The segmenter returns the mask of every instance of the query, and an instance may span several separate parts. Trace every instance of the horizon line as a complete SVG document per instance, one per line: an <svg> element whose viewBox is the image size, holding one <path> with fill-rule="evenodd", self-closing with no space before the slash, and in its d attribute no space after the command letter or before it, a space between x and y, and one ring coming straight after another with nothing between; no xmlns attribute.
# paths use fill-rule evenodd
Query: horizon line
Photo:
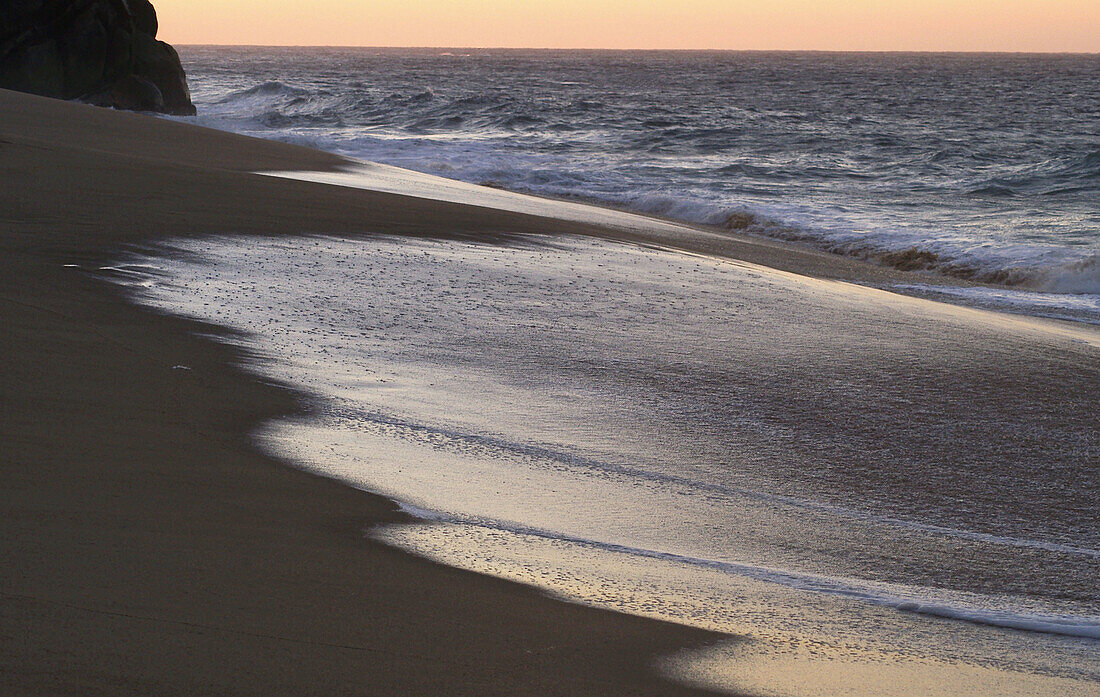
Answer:
<svg viewBox="0 0 1100 697"><path fill-rule="evenodd" d="M386 50L403 49L407 50L520 51L576 51L629 52L736 53L796 53L905 54L954 55L1041 55L1100 56L1100 50L1094 51L987 50L935 49L867 49L777 48L645 48L623 47L609 48L583 47L515 46L500 46L364 45L347 44L341 45L309 44L236 44L171 42L173 46L223 48L317 48Z"/></svg>

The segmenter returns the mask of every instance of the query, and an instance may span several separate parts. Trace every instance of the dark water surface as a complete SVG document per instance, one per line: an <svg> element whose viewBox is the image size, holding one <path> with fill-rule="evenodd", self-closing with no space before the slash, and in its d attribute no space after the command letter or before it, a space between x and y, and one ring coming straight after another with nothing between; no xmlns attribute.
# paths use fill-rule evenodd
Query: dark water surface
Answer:
<svg viewBox="0 0 1100 697"><path fill-rule="evenodd" d="M187 47L182 51L203 124L261 136L303 143L364 159L515 190L600 201L642 211L798 240L908 268L924 268L1057 296L988 295L970 300L1048 315L1067 308L1100 320L1100 56L364 49Z"/></svg>

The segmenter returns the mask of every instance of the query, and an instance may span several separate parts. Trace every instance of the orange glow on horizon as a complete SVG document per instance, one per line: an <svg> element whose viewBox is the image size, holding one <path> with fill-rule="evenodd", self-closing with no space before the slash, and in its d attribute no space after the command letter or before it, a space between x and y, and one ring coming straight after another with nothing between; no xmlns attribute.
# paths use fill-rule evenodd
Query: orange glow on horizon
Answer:
<svg viewBox="0 0 1100 697"><path fill-rule="evenodd" d="M873 50L1100 52L1100 2L1089 0L831 0L545 0L314 0L307 2L256 0L153 0L160 17L161 39L178 44L489 47Z"/></svg>

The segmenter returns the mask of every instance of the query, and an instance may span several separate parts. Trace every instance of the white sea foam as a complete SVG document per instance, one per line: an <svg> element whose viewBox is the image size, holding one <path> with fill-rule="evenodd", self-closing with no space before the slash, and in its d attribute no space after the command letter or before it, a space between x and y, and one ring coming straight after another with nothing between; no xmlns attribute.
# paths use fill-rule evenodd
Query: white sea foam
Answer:
<svg viewBox="0 0 1100 697"><path fill-rule="evenodd" d="M696 56L618 55L610 64L595 55L482 51L461 59L436 52L262 49L190 49L184 55L202 124L326 149L356 158L537 195L597 202L695 223L725 225L732 220L745 232L798 240L833 252L1040 292L1098 295L1097 199L1100 152L1088 137L1090 107L1074 96L1095 70L1086 59L1066 57L953 58L936 67L904 56L867 58L865 63L832 56L808 66L792 56L705 55ZM965 118L950 105L969 103Z"/></svg>
<svg viewBox="0 0 1100 697"><path fill-rule="evenodd" d="M1087 293L1045 293L1021 290L980 287L966 287L924 284L898 284L895 289L943 299L958 299L973 305L1017 312L1030 315L1100 324L1100 295ZM1086 287L1091 280L1086 276L1075 278L1072 284L1076 287Z"/></svg>

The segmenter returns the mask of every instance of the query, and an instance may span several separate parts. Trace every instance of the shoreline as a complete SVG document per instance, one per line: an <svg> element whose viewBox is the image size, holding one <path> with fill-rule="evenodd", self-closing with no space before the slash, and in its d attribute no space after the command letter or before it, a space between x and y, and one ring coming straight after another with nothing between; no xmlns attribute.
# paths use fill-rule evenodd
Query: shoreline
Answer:
<svg viewBox="0 0 1100 697"><path fill-rule="evenodd" d="M972 627L987 623L1004 627L1037 628L1039 622L1057 621L1061 611L1049 608L1046 620L1010 602L991 615L983 614L981 600L976 605L966 597L913 586L874 589L860 584L861 573L852 579L843 575L834 581L840 585L820 586L814 576L771 575L766 586L755 586L750 580L768 574L773 565L766 561L748 561L748 565L725 565L719 559L739 558L736 549L708 554L703 548L681 549L689 558L668 553L679 545L690 545L685 539L665 539L671 548L654 538L640 547L621 546L622 538L610 532L605 536L585 524L603 510L602 505L585 497L583 488L573 489L568 478L542 478L538 469L525 469L526 455L510 463L507 471L482 479L470 471L469 478L460 474L474 462L466 463L461 444L473 439L490 450L485 458L474 458L493 471L492 461L511 452L531 454L519 444L534 442L539 452L550 458L551 467L558 463L554 453L570 446L554 440L555 445L544 445L540 435L524 436L510 425L507 413L523 414L529 409L507 400L507 386L498 397L488 384L473 392L492 396L486 398L485 410L495 416L486 422L460 408L441 422L416 406L432 398L423 392L417 374L425 374L425 379L462 384L477 377L458 368L449 368L449 361L433 362L430 352L410 364L414 373L403 375L389 363L393 349L386 348L386 339L369 331L376 312L383 325L392 326L394 336L406 338L413 346L428 337L417 334L410 324L390 324L389 298L406 308L424 307L425 318L411 319L412 326L428 320L427 317L446 316L452 313L430 299L436 294L425 290L416 292L421 284L415 262L399 270L384 263L378 267L379 248L414 258L439 252L459 269L450 274L436 264L427 264L435 269L431 284L450 290L443 295L457 293L475 307L484 302L502 312L501 327L513 325L518 318L508 314L507 305L527 307L530 300L519 286L503 279L472 293L460 278L479 276L475 268L465 268L461 261L467 254L490 264L494 258L523 264L517 260L552 250L542 266L552 275L557 267L564 278L572 278L568 249L583 247L587 268L610 266L605 272L615 279L613 255L676 258L689 267L695 263L716 264L727 269L728 280L736 286L738 274L760 275L772 289L760 298L742 287L741 299L773 319L771 326L755 326L742 337L768 337L741 359L722 359L720 354L714 356L717 363L749 365L748 373L754 372L749 354L768 354L767 345L781 352L785 342L775 332L792 323L787 313L772 314L771 302L784 303L785 289L791 283L813 287L812 295L827 296L850 292L867 318L854 321L862 330L871 332L866 338L873 341L874 327L881 319L874 319L884 307L892 308L900 318L920 305L930 316L930 326L939 326L965 346L970 346L980 366L989 363L976 357L985 352L975 342L962 338L989 325L991 316L877 291L840 290L837 284L797 277L740 264L724 264L708 258L688 261L691 255L638 249L634 245L601 243L580 238L527 239L505 242L502 245L470 244L468 241L404 241L390 236L374 242L367 238L315 237L291 246L272 238L236 239L222 237L201 241L178 241L181 256L157 254L157 249L127 257L122 265L150 285L132 280L139 302L170 310L185 317L201 317L241 332L225 340L249 348L257 357L249 367L270 379L298 386L316 397L317 410L305 418L269 422L260 433L267 450L300 466L347 482L368 491L378 492L413 506L439 513L427 515L437 523L431 526L402 526L372 531L386 542L452 565L521 581L585 603L726 632L736 636L752 636L753 643L719 656L719 664L739 666L741 651L751 653L761 636L773 636L777 627L800 627L795 636L821 631L821 627L852 611L860 618L844 626L862 626L864 612L882 613L876 620L878 630L863 633L871 647L894 647L898 657L893 662L913 666L900 656L955 656L960 636L967 636L978 645L998 641L987 635L992 630ZM907 538L931 535L942 540L957 540L964 557L967 548L983 547L983 553L978 553L974 560L1012 555L1005 547L1047 548L1046 544L1016 538L996 538L915 524L911 520L886 520L866 515L850 520L843 526L853 534L862 524L877 528L883 523L883 539L895 539L890 546L904 556L912 556ZM630 510L647 510L655 513L653 520L667 520L673 526L674 517L661 505L667 502L658 489L650 489L647 484L646 505L634 500L630 486L603 499L620 501L616 520L631 520ZM897 609L914 611L918 615L955 619L941 627L943 644L927 644L922 653L914 653L909 641L895 639L887 628L906 625L919 634L943 621L929 618L909 620ZM1033 645L1057 644L1059 640L1025 632L1010 632L1003 640L1013 646L989 655L1017 656L1009 665L1031 665L1036 653L1022 651L1029 641ZM971 675L968 679L995 681L1005 687L1003 694L1055 694L1050 685L1032 684L1023 690L1023 674L1013 679L992 670L983 679ZM952 671L942 664L906 675L905 680L927 686L954 683L966 670ZM802 594L810 597L772 605L767 613L753 611L753 603L745 599L759 593L784 595L779 586L803 587ZM351 327L361 327L360 348L376 347L351 366L338 338ZM629 572L619 577L624 569L637 563L636 572L652 579L664 578L666 573L687 585L672 592L655 590L664 585L655 581L640 586ZM417 473L426 464L442 457L446 465L432 476L432 486L425 488L422 481L411 486L400 484L405 471L416 483ZM1042 335L1020 332L1021 327L999 326L998 333L1017 335L1013 343L1020 351L1035 341L1052 346ZM511 385L508 371L490 357L492 341L485 343L486 352L476 361L483 372L486 366L496 366L488 373ZM463 309L466 304L453 309L475 337L488 329L478 324L476 308ZM483 508L476 503L479 491L500 490L503 509ZM912 393L919 405L919 376L932 366L927 362L915 359L908 378L916 382ZM643 455L626 448L625 461L659 478ZM581 467L595 467L602 472L618 472L616 460L605 460L596 454ZM562 511L566 517L545 512L553 508L555 495L546 493L563 491L572 512ZM370 276L394 279L388 290L372 285L361 274L361 263L372 269ZM854 664L851 675L836 670L831 688L839 689L846 679L866 681ZM416 434L423 430L434 434L432 451L418 454ZM809 665L799 666L799 660L788 663L793 674L813 674L815 661L811 657L802 657ZM463 403L461 388L440 387L444 402ZM793 624L786 614L807 602L817 607ZM756 685L748 675L720 679L717 686ZM545 421L570 433L570 411ZM617 594L586 593L588 587L599 588L611 575ZM614 432L605 432L601 441L617 452L628 444L617 441ZM277 316L279 330L270 335L253 333L253 327L262 327ZM584 329L598 357L602 333L594 328ZM861 362L868 380L877 382L875 360ZM537 397L530 394L522 403L529 404L531 413L545 413ZM567 292L554 303L567 317L572 317ZM542 314L533 308L522 317L547 327ZM354 308L362 305L346 298L365 298L372 309L360 316ZM960 392L980 401L983 390L964 385ZM303 332L302 320L308 326L332 328L333 333ZM715 598L707 611L705 605L686 612L701 597ZM323 261L336 248L338 251L334 259L342 260L337 267L325 266ZM348 314L348 324L333 322L332 309ZM1035 583L1034 569L1017 569L1030 580L1022 583L1031 587ZM297 269L289 288L281 282L286 269ZM504 502L529 500L535 505L520 510ZM873 691L870 694L923 694L916 688L901 692ZM493 287L508 288L508 302L489 289ZM629 526L644 537L645 524L640 519ZM727 607L717 599L741 598L736 607ZM643 432L630 422L620 424L625 432ZM908 531L896 540L889 529L898 526ZM956 374L965 381L966 367L954 362ZM1066 654L1054 653L1069 665L1074 665L1069 648ZM269 289L261 297L249 292L249 286ZM829 687L794 694L830 694ZM800 509L807 503L796 498L784 501ZM448 336L445 322L430 333ZM839 539L833 547L841 557L846 546ZM355 388L339 377L357 375ZM673 674L692 680L692 672L675 670ZM1089 553L1086 549L1058 549L1069 554ZM730 584L719 592L708 586L707 583ZM313 309L300 304L301 299L317 300ZM592 441L577 440L576 448L592 447ZM967 694L988 694L989 692L969 686ZM797 400L798 386L792 385L788 398ZM571 403L567 387L557 397ZM846 322L828 322L842 333ZM655 350L654 356L667 355L668 346ZM642 279L652 275L632 265ZM698 309L705 314L706 302L700 296ZM552 361L553 351L535 352ZM523 350L507 353L523 361ZM677 480L678 484L691 488L691 479ZM385 438L370 425L381 423ZM822 371L808 367L807 375L821 375ZM396 402L384 394L406 395ZM467 482L458 491L451 480ZM709 578L708 568L723 579ZM757 668L767 674L763 658ZM646 292L629 292L634 297L644 297ZM592 375L594 390L602 383ZM509 555L509 546L517 545L516 554ZM491 406L503 402L512 406L503 408ZM488 433L490 442L482 442L480 436ZM886 413L879 418L890 423L891 417ZM843 360L835 368L844 374ZM877 555L868 548L866 554L872 559ZM838 509L842 516L855 511ZM1090 660L1078 667L1087 671ZM664 321L654 321L654 326L666 326ZM674 292L666 296L675 305ZM309 320L315 313L325 319ZM829 522L816 521L828 530ZM995 434L989 434L996 443L1001 441ZM219 307L220 311L207 311L207 307ZM807 582L815 592L805 592ZM776 527L773 519L764 528ZM400 298L414 298L412 305ZM276 306L265 313L262 306ZM953 316L954 323L940 323ZM927 473L935 479L934 466ZM675 419L667 425L675 431ZM898 674L892 664L888 673ZM605 363L592 355L587 359ZM1032 374L1043 368L1023 371ZM642 559L650 560L643 570ZM465 498L462 492L468 491L471 498ZM739 336L735 329L727 335ZM923 342L914 335L918 347ZM878 606L880 611L862 606ZM630 312L633 317L646 313ZM808 296L803 302L813 304ZM1080 646L1075 651L1088 652Z"/></svg>
<svg viewBox="0 0 1100 697"><path fill-rule="evenodd" d="M1042 302L1044 297L1065 297L1060 295L1015 286L984 282L928 269L908 269L863 256L832 251L807 241L788 240L637 211L591 200L556 197L475 184L373 162L351 160L332 171L261 172L262 175L407 196L417 200L440 201L537 216L557 224L568 223L584 225L583 234L667 250L754 264L772 269L824 280L848 282L890 293L1058 325L1097 327L1100 321L1087 310Z"/></svg>
<svg viewBox="0 0 1100 697"><path fill-rule="evenodd" d="M191 122L311 147L490 187L629 211L798 245L921 273L925 282L998 289L972 298L937 294L938 299L1039 316L1100 319L1095 240L1089 238L1088 178L1097 166L1093 149L1072 135L1072 103L1055 98L1061 117L1042 127L1033 148L998 139L996 108L964 120L936 97L936 85L954 73L990 106L978 77L995 63L1014 87L1013 100L1032 71L1048 71L1070 81L1088 68L1087 61L1049 62L963 60L920 67L920 60L827 61L831 67L780 58L756 61L727 58L647 61L637 57L614 62L614 81L593 56L530 56L517 62L503 54L460 64L444 54L296 49L274 61L263 49L195 49L188 53L204 114ZM849 115L822 90L817 108L805 112L790 85L811 74L817 84L833 73L840 79L894 77L866 95L869 114ZM671 115L640 85L674 66L689 78L667 86L685 104L727 82L737 99L702 98L712 106ZM921 76L921 100L937 108L904 117L890 108L907 98L891 91L906 70ZM515 86L480 99L463 83L448 83L444 75L465 68ZM333 82L319 66L328 61L348 73L378 71L371 85ZM1013 110L1012 127L1027 132L1033 115L1025 102ZM514 69L528 58L540 76L529 84ZM998 142L999 155L957 145ZM548 76L562 69L577 79L557 85ZM419 62L425 73L402 74L405 60ZM218 69L221 60L233 65L232 76ZM662 114L650 128L646 111ZM768 85L756 98L750 84ZM601 92L624 97L602 101Z"/></svg>
<svg viewBox="0 0 1100 697"><path fill-rule="evenodd" d="M648 694L703 694L658 678L654 661L729 637L564 603L522 586L428 562L362 537L360 529L405 520L391 501L304 472L258 452L248 434L272 418L301 413L302 402L285 387L267 384L243 370L244 353L203 337L225 330L124 304L120 289L65 265L100 267L128 246L172 238L210 235L382 234L503 240L518 234L581 234L653 245L653 237L611 231L588 223L253 174L306 163L316 171L337 171L346 161L335 155L171 122L0 92L0 165L24 176L27 187L1 194L5 202L3 311L12 331L4 383L5 407L21 417L5 419L5 442L14 442L17 461L2 504L17 533L3 538L16 573L4 581L6 614L28 634L5 668L19 690L57 693L40 681L51 665L65 672L46 649L59 641L71 651L71 690L87 694L90 684L116 695L135 677L150 676L135 692L176 687L249 693L357 692L357 678L369 693ZM856 282L893 271L823 252L701 231L676 249L759 264L796 274ZM43 606L54 608L58 620L97 632L102 645L33 636ZM151 622L182 652L147 667L143 632L133 622ZM1080 325L1004 315L1006 321L1100 338ZM287 647L282 668L263 652L271 641L311 647L307 666ZM249 682L216 670L228 655L248 665ZM346 653L384 654L386 663L347 660ZM458 606L446 594L450 585L460 588ZM48 526L39 524L52 511L61 512ZM68 452L51 452L58 441Z"/></svg>
<svg viewBox="0 0 1100 697"><path fill-rule="evenodd" d="M710 694L660 678L653 663L658 657L713 643L719 635L566 603L530 588L437 564L368 540L361 529L405 519L388 500L294 468L257 452L248 435L260 422L301 409L295 395L244 373L241 353L202 336L218 329L148 311L124 302L116 287L63 265L104 265L117 250L152 239L220 232L276 234L280 231L362 232L365 226L421 235L425 221L448 221L454 234L540 229L542 222L454 206L425 204L410 212L406 200L261 177L241 170L336 166L336 156L144 117L0 91L0 168L19 185L0 192L3 205L1 309L5 365L0 384L4 396L3 555L0 684L13 694L463 694Z"/></svg>

